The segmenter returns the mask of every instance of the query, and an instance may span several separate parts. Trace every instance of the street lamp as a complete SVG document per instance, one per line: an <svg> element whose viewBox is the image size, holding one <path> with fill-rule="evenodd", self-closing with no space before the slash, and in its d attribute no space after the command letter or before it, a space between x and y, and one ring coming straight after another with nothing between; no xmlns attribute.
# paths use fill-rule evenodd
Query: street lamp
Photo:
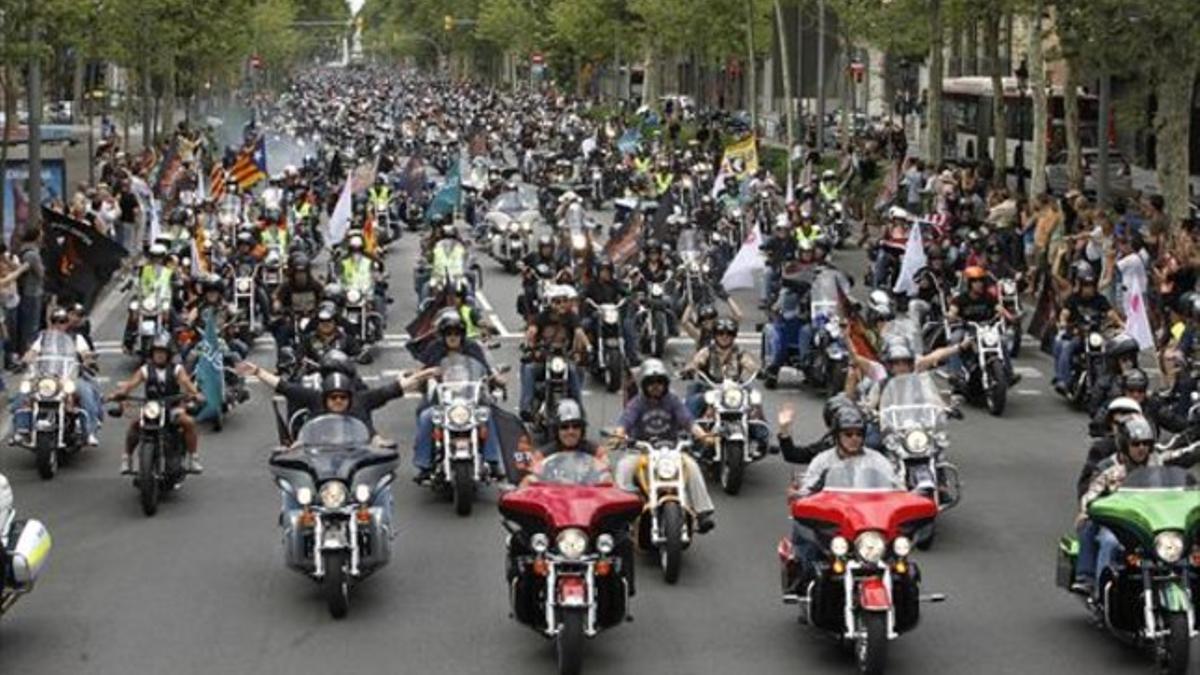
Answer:
<svg viewBox="0 0 1200 675"><path fill-rule="evenodd" d="M1024 155L1025 115L1025 96L1028 85L1029 73L1026 57L1023 56L1015 73L1017 79L1018 95L1018 112L1019 140L1015 166L1017 170L1017 192L1023 194L1025 190L1025 159Z"/></svg>

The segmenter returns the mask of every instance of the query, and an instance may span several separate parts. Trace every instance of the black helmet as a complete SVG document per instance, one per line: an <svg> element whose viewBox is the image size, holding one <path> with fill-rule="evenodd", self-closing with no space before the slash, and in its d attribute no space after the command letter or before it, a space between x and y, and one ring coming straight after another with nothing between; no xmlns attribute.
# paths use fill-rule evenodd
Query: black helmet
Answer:
<svg viewBox="0 0 1200 675"><path fill-rule="evenodd" d="M612 260L608 258L601 258L597 264L597 273L607 270L611 274L615 275L615 266Z"/></svg>
<svg viewBox="0 0 1200 675"><path fill-rule="evenodd" d="M215 274L211 274L204 277L201 283L201 291L206 294L210 292L224 293L224 283L221 277Z"/></svg>
<svg viewBox="0 0 1200 675"><path fill-rule="evenodd" d="M832 428L834 423L837 411L844 407L851 406L855 406L854 402L844 393L840 393L829 398L823 407L822 415L824 423L827 428Z"/></svg>
<svg viewBox="0 0 1200 675"><path fill-rule="evenodd" d="M1122 333L1108 340L1104 347L1104 355L1114 362L1122 358L1131 356L1135 358L1140 350L1138 342L1131 336L1125 333Z"/></svg>
<svg viewBox="0 0 1200 675"><path fill-rule="evenodd" d="M724 333L728 334L732 334L736 337L738 330L738 323L733 319L728 317L724 317L717 320L714 329L714 334L720 334Z"/></svg>
<svg viewBox="0 0 1200 675"><path fill-rule="evenodd" d="M439 334L444 334L451 330L456 330L461 333L465 332L464 322L458 312L452 308L447 308L438 315L436 322L436 329Z"/></svg>
<svg viewBox="0 0 1200 675"><path fill-rule="evenodd" d="M297 251L290 256L289 267L292 272L304 271L308 272L311 266L311 261L308 255L301 251Z"/></svg>
<svg viewBox="0 0 1200 675"><path fill-rule="evenodd" d="M866 425L866 421L861 411L858 406L848 402L847 404L838 408L833 412L831 430L835 433L854 429L861 430L865 429Z"/></svg>
<svg viewBox="0 0 1200 675"><path fill-rule="evenodd" d="M718 310L711 304L705 304L698 309L697 316L697 321L702 322L712 320L716 320L718 317Z"/></svg>
<svg viewBox="0 0 1200 675"><path fill-rule="evenodd" d="M1132 390L1146 391L1149 387L1149 379L1146 373L1139 368L1134 368L1125 374L1122 379L1121 385L1123 391L1128 392Z"/></svg>
<svg viewBox="0 0 1200 675"><path fill-rule="evenodd" d="M1124 421L1118 429L1117 439L1120 452L1128 456L1131 445L1137 443L1153 443L1155 439L1154 429L1142 415L1135 415Z"/></svg>
<svg viewBox="0 0 1200 675"><path fill-rule="evenodd" d="M574 422L582 424L586 430L586 416L580 404L576 400L569 398L559 401L557 406L555 416L555 421L557 425Z"/></svg>
<svg viewBox="0 0 1200 675"><path fill-rule="evenodd" d="M56 307L50 314L49 319L49 323L64 323L70 320L68 309L62 307Z"/></svg>
<svg viewBox="0 0 1200 675"><path fill-rule="evenodd" d="M151 354L155 351L165 351L169 354L173 354L175 346L174 342L170 333L164 331L156 335L152 341L151 346Z"/></svg>
<svg viewBox="0 0 1200 675"><path fill-rule="evenodd" d="M323 373L328 374L338 372L353 378L357 370L354 363L345 352L339 349L331 349L323 355L320 364L320 369Z"/></svg>
<svg viewBox="0 0 1200 675"><path fill-rule="evenodd" d="M322 290L322 295L326 301L337 304L341 304L345 299L345 290L341 285L335 282L330 282L325 285Z"/></svg>
<svg viewBox="0 0 1200 675"><path fill-rule="evenodd" d="M1091 265L1084 261L1080 261L1077 265L1075 271L1076 281L1081 284L1093 284L1097 283L1097 276L1095 270Z"/></svg>
<svg viewBox="0 0 1200 675"><path fill-rule="evenodd" d="M341 372L333 372L324 376L322 380L322 399L327 398L330 394L337 393L344 393L350 396L353 392L352 380L345 374Z"/></svg>
<svg viewBox="0 0 1200 675"><path fill-rule="evenodd" d="M243 229L236 234L236 242L239 246L243 244L250 245L255 245L256 239L254 234L251 230Z"/></svg>
<svg viewBox="0 0 1200 675"><path fill-rule="evenodd" d="M189 218L189 214L186 208L181 207L177 207L170 213L169 223L173 225L185 225Z"/></svg>
<svg viewBox="0 0 1200 675"><path fill-rule="evenodd" d="M644 248L647 253L656 252L661 254L663 251L663 244L656 239L652 238L646 240Z"/></svg>

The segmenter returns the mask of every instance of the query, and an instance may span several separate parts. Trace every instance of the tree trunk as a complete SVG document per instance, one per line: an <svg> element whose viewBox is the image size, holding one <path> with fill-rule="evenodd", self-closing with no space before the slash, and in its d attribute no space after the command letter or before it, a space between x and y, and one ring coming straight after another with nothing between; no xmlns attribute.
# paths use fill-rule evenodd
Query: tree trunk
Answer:
<svg viewBox="0 0 1200 675"><path fill-rule="evenodd" d="M958 30L953 30L949 46L948 76L953 77L960 77L963 73L963 42L964 36L962 32Z"/></svg>
<svg viewBox="0 0 1200 675"><path fill-rule="evenodd" d="M1082 153L1080 135L1080 119L1078 99L1078 84L1079 78L1078 65L1071 59L1065 59L1062 64L1065 71L1063 100L1067 153L1067 165L1066 170L1069 189L1083 190L1083 184Z"/></svg>
<svg viewBox="0 0 1200 675"><path fill-rule="evenodd" d="M794 180L792 163L790 159L795 142L794 113L794 102L792 92L787 42L782 9L779 0L774 0L774 7L777 24L780 49L780 57L785 104L784 108L787 140L787 154L788 158L787 167L787 199L791 200L793 196Z"/></svg>
<svg viewBox="0 0 1200 675"><path fill-rule="evenodd" d="M1042 16L1045 0L1037 0L1030 23L1031 27L1029 39L1028 56L1028 67L1030 71L1030 84L1032 103L1032 156L1030 194L1036 196L1046 192L1045 168L1047 161L1047 132L1048 114L1047 99L1045 91L1045 57L1042 45L1042 35L1043 29Z"/></svg>
<svg viewBox="0 0 1200 675"><path fill-rule="evenodd" d="M72 124L77 124L81 118L83 111L84 100L83 96L86 59L81 49L76 48L74 52L74 67L72 77L72 105L71 120Z"/></svg>
<svg viewBox="0 0 1200 675"><path fill-rule="evenodd" d="M658 55L656 46L651 46L647 48L643 67L644 71L643 81L642 102L643 105L650 105L657 99L659 86L658 81Z"/></svg>
<svg viewBox="0 0 1200 675"><path fill-rule="evenodd" d="M162 130L163 135L169 135L173 132L175 119L176 98L176 71L173 54L169 54L164 60L162 108L161 118Z"/></svg>
<svg viewBox="0 0 1200 675"><path fill-rule="evenodd" d="M1192 111L1193 89L1197 73L1197 62L1178 63L1162 72L1156 90L1158 105L1154 125L1157 153L1156 169L1158 182L1165 202L1165 210L1173 229L1189 217L1189 172L1190 116Z"/></svg>
<svg viewBox="0 0 1200 675"><path fill-rule="evenodd" d="M927 108L925 113L927 122L927 144L926 155L932 168L938 170L943 161L942 146L942 89L943 67L943 45L942 0L929 0L929 17L931 29L930 36L929 77Z"/></svg>
<svg viewBox="0 0 1200 675"><path fill-rule="evenodd" d="M824 130L825 126L825 75L826 21L824 0L818 0L818 33L817 66L816 111L815 132L817 153L823 153L825 140ZM933 0L937 2L941 0Z"/></svg>
<svg viewBox="0 0 1200 675"><path fill-rule="evenodd" d="M994 169L993 184L1000 187L1007 186L1008 151L1007 146L1006 111L1003 83L1004 72L1000 54L1000 29L1001 15L993 0L993 5L989 10L985 19L985 48L987 55L989 74L991 78L993 94L992 99L992 127L993 144L992 157Z"/></svg>
<svg viewBox="0 0 1200 675"><path fill-rule="evenodd" d="M1111 108L1111 76L1106 73L1100 73L1100 79L1098 103L1099 107L1097 130L1097 146L1098 150L1097 163L1094 173L1097 192L1097 199L1100 204L1107 205L1110 197L1109 174L1110 163L1108 131L1110 122Z"/></svg>
<svg viewBox="0 0 1200 675"><path fill-rule="evenodd" d="M965 30L965 42L963 60L963 76L973 76L977 75L979 71L978 54L978 27L975 21L969 18Z"/></svg>
<svg viewBox="0 0 1200 675"><path fill-rule="evenodd" d="M28 104L28 120L27 124L29 136L28 147L28 204L29 210L27 227L34 228L40 224L40 206L42 202L42 190L41 129L43 108L42 73L41 53L36 53L30 58L27 84ZM30 25L30 40L33 45L40 45L40 31L36 18Z"/></svg>
<svg viewBox="0 0 1200 675"><path fill-rule="evenodd" d="M758 89L756 68L754 22L754 5L753 0L746 0L746 13L747 47L748 61L747 66L744 70L747 76L748 93L747 98L747 106L750 117L752 134L758 135L758 115L756 98Z"/></svg>

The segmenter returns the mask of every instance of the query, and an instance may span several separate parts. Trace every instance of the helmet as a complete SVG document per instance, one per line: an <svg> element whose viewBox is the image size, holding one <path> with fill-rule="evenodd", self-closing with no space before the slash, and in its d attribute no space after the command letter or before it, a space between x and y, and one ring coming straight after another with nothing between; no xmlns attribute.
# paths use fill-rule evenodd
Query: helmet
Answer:
<svg viewBox="0 0 1200 675"><path fill-rule="evenodd" d="M1109 419L1118 414L1135 414L1140 415L1142 411L1140 404L1136 401L1130 398L1122 396L1113 399L1108 405L1106 409L1106 415Z"/></svg>
<svg viewBox="0 0 1200 675"><path fill-rule="evenodd" d="M1135 368L1124 374L1121 384L1122 390L1127 392L1133 390L1146 391L1149 387L1149 379L1146 373L1139 368Z"/></svg>
<svg viewBox="0 0 1200 675"><path fill-rule="evenodd" d="M311 261L308 255L301 251L292 254L289 261L289 269L294 272L301 271L309 271L311 265Z"/></svg>
<svg viewBox="0 0 1200 675"><path fill-rule="evenodd" d="M1076 281L1081 284L1093 284L1097 283L1097 276L1095 270L1091 265L1084 261L1081 261L1076 265L1075 272Z"/></svg>
<svg viewBox="0 0 1200 675"><path fill-rule="evenodd" d="M50 313L49 320L50 323L61 323L69 321L70 317L67 309L63 307L57 307Z"/></svg>
<svg viewBox="0 0 1200 675"><path fill-rule="evenodd" d="M885 290L876 289L869 294L867 304L868 313L877 320L882 321L890 320L893 316L893 312L891 298Z"/></svg>
<svg viewBox="0 0 1200 675"><path fill-rule="evenodd" d="M202 293L216 292L220 293L224 291L224 283L222 279L219 275L212 274L204 277L201 283L201 289Z"/></svg>
<svg viewBox="0 0 1200 675"><path fill-rule="evenodd" d="M1113 361L1130 356L1136 357L1140 349L1138 342L1131 336L1125 333L1122 333L1110 339L1104 346L1104 355Z"/></svg>
<svg viewBox="0 0 1200 675"><path fill-rule="evenodd" d="M349 395L353 392L352 379L342 372L333 372L324 376L322 380L322 387L321 391L323 399L334 393L343 393Z"/></svg>
<svg viewBox="0 0 1200 675"><path fill-rule="evenodd" d="M162 243L154 243L149 248L148 252L151 257L165 257L167 254L167 248Z"/></svg>
<svg viewBox="0 0 1200 675"><path fill-rule="evenodd" d="M648 385L655 381L660 381L664 384L669 384L669 375L665 366L660 359L646 359L642 364L639 375L639 386L644 395Z"/></svg>
<svg viewBox="0 0 1200 675"><path fill-rule="evenodd" d="M253 232L248 230L243 229L236 234L236 242L239 246L243 244L252 245L255 243L255 236Z"/></svg>
<svg viewBox="0 0 1200 675"><path fill-rule="evenodd" d="M831 430L835 433L854 429L861 430L865 429L866 423L864 416L858 406L852 403L848 402L846 404L839 407L833 412Z"/></svg>
<svg viewBox="0 0 1200 675"><path fill-rule="evenodd" d="M647 253L655 252L659 253L663 253L663 245L658 239L651 238L647 239L644 247Z"/></svg>
<svg viewBox="0 0 1200 675"><path fill-rule="evenodd" d="M169 354L174 354L174 342L170 333L164 331L155 336L151 344L151 352L158 351L165 351Z"/></svg>
<svg viewBox="0 0 1200 675"><path fill-rule="evenodd" d="M361 251L364 246L362 235L356 234L348 238L348 248L352 251Z"/></svg>
<svg viewBox="0 0 1200 675"><path fill-rule="evenodd" d="M582 408L578 402L573 399L567 398L559 401L555 414L555 421L557 425L561 425L565 423L574 422L582 424L586 429L586 416Z"/></svg>
<svg viewBox="0 0 1200 675"><path fill-rule="evenodd" d="M822 173L821 180L825 181L826 180L832 180L836 178L836 174L831 170L827 169Z"/></svg>
<svg viewBox="0 0 1200 675"><path fill-rule="evenodd" d="M547 234L539 235L537 242L537 246L539 250L546 247L553 248L554 246L554 240L552 236Z"/></svg>
<svg viewBox="0 0 1200 675"><path fill-rule="evenodd" d="M698 309L697 316L697 320L701 322L718 319L718 314L717 309L711 304L705 304Z"/></svg>
<svg viewBox="0 0 1200 675"><path fill-rule="evenodd" d="M465 332L465 327L461 317L457 311L452 308L448 308L439 313L436 322L436 329L439 334L444 334L450 330L455 329L461 333Z"/></svg>
<svg viewBox="0 0 1200 675"><path fill-rule="evenodd" d="M986 272L981 266L973 265L966 268L963 273L965 279L969 281L982 280L986 278Z"/></svg>
<svg viewBox="0 0 1200 675"><path fill-rule="evenodd" d="M911 220L911 216L908 211L898 206L892 206L887 213L888 219L899 220Z"/></svg>
<svg viewBox="0 0 1200 675"><path fill-rule="evenodd" d="M898 361L915 361L915 354L907 342L907 340L901 339L893 339L887 344L884 354L884 362L891 363Z"/></svg>
<svg viewBox="0 0 1200 675"><path fill-rule="evenodd" d="M1131 445L1137 443L1153 443L1155 439L1155 434L1151 424L1140 414L1127 419L1119 428L1117 434L1118 448L1124 454L1128 455Z"/></svg>
<svg viewBox="0 0 1200 675"><path fill-rule="evenodd" d="M829 398L823 407L822 415L824 423L827 428L832 428L834 421L834 417L837 411L844 407L856 405L845 393L840 393Z"/></svg>
<svg viewBox="0 0 1200 675"><path fill-rule="evenodd" d="M329 301L325 301L320 304L317 313L317 319L319 322L334 321L337 315L337 308L335 304Z"/></svg>
<svg viewBox="0 0 1200 675"><path fill-rule="evenodd" d="M611 274L615 275L615 266L612 260L607 258L601 258L597 265L597 273L607 270Z"/></svg>
<svg viewBox="0 0 1200 675"><path fill-rule="evenodd" d="M330 349L322 358L320 364L320 370L326 373L339 372L351 377L353 377L356 371L354 363L345 352L339 349Z"/></svg>
<svg viewBox="0 0 1200 675"><path fill-rule="evenodd" d="M322 296L327 302L334 305L343 303L345 296L345 290L341 285L335 282L325 284L322 290Z"/></svg>
<svg viewBox="0 0 1200 675"><path fill-rule="evenodd" d="M728 317L724 317L717 320L714 329L714 334L728 333L737 334L738 330L738 323L733 319Z"/></svg>

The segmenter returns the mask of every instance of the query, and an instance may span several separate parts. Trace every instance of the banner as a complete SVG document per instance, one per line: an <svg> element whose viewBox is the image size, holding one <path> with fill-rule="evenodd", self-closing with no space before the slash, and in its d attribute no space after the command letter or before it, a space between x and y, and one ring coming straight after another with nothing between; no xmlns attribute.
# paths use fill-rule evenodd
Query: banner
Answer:
<svg viewBox="0 0 1200 675"><path fill-rule="evenodd" d="M765 268L765 262L759 248L762 236L757 227L750 227L741 247L727 268L721 280L721 284L726 291L754 288L754 272L762 272Z"/></svg>
<svg viewBox="0 0 1200 675"><path fill-rule="evenodd" d="M636 252L644 229L645 218L641 210L635 209L629 215L625 223L613 232L605 244L604 249L605 256L618 266L631 259Z"/></svg>
<svg viewBox="0 0 1200 675"><path fill-rule="evenodd" d="M3 218L3 233L5 241L11 241L15 232L21 232L29 220L29 208L28 189L29 167L27 162L10 160L5 166L2 189L5 195ZM44 203L57 199L66 202L66 174L65 161L60 159L43 159L41 172L42 176L42 198Z"/></svg>
<svg viewBox="0 0 1200 675"><path fill-rule="evenodd" d="M223 402L224 361L215 319L211 310L206 310L204 318L204 328L200 343L196 345L195 350L199 357L194 368L193 375L197 387L206 399L204 405L195 415L195 421L200 422L219 419Z"/></svg>
<svg viewBox="0 0 1200 675"><path fill-rule="evenodd" d="M911 297L917 295L918 287L914 280L917 273L926 266L927 260L923 245L922 230L921 222L917 221L911 225L904 255L901 261L901 265L893 291L898 294L902 293Z"/></svg>
<svg viewBox="0 0 1200 675"><path fill-rule="evenodd" d="M397 183L397 189L407 195L411 198L425 188L427 178L424 163L417 155L410 156L403 169Z"/></svg>
<svg viewBox="0 0 1200 675"><path fill-rule="evenodd" d="M90 307L99 291L120 267L122 259L129 254L120 244L99 233L88 224L74 220L62 213L42 208L43 236L42 259L46 274L45 281L46 292L81 302Z"/></svg>
<svg viewBox="0 0 1200 675"><path fill-rule="evenodd" d="M449 172L447 173L445 182L434 197L425 215L427 224L436 218L448 215L452 217L461 200L461 161L455 161Z"/></svg>
<svg viewBox="0 0 1200 675"><path fill-rule="evenodd" d="M182 160L179 150L179 140L175 139L171 143L166 153L156 167L150 183L155 194L161 199L167 199L173 192L174 185L180 176L182 165Z"/></svg>
<svg viewBox="0 0 1200 675"><path fill-rule="evenodd" d="M741 140L725 146L721 163L720 171L736 175L740 177L757 172L759 165L756 142L752 134ZM735 163L740 163L740 170L735 169Z"/></svg>

